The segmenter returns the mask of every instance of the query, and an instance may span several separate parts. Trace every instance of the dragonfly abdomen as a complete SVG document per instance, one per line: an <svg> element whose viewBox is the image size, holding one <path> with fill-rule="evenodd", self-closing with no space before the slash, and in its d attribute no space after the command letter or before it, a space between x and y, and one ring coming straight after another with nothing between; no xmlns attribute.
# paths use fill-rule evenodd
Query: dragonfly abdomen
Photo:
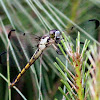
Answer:
<svg viewBox="0 0 100 100"><path fill-rule="evenodd" d="M33 56L32 56L30 60L22 70L18 75L14 82L12 84L11 82L10 88L14 86L19 80L23 74L27 71L34 62L39 58L43 51L39 49L37 49Z"/></svg>

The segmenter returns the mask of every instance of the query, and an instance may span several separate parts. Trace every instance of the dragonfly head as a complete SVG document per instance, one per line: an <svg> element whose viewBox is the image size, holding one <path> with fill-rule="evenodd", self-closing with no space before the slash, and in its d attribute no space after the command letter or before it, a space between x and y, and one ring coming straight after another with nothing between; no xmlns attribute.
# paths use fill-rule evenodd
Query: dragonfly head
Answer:
<svg viewBox="0 0 100 100"><path fill-rule="evenodd" d="M55 40L55 43L59 43L61 39L61 32L59 30L53 29L52 31L51 29L49 33L50 37L51 38Z"/></svg>

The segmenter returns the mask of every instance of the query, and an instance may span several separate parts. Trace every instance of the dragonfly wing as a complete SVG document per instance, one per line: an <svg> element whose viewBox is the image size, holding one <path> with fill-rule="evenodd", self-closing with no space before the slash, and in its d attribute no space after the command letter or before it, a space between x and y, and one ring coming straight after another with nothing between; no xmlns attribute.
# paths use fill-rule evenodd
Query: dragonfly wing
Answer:
<svg viewBox="0 0 100 100"><path fill-rule="evenodd" d="M32 54L33 54L34 50L33 49L35 49L36 50L37 47L36 47L39 42L39 41L41 37L40 36L37 36L35 35L35 36L33 35L28 36L28 34L25 34L25 33L20 33L18 34L18 32L15 31L15 30L12 30L8 33L8 37L9 39L13 48L13 50L18 58L18 59L20 59L19 61L23 60L23 57L25 57L24 53L23 53L23 50L29 54L30 54L29 56L31 57ZM7 62L6 62L6 53L7 53L6 49L3 50L3 51L1 51L1 53L0 53L0 64L6 65ZM11 60L11 66L16 65L13 63L13 57L12 57L12 53L11 54L12 50L9 50L10 60ZM19 35L16 36L15 32ZM15 32L12 32L12 31L15 31ZM30 44L30 41L31 41L31 44ZM22 50L23 47L23 50ZM25 62L25 61L22 61ZM29 41L29 40L31 40ZM35 44L33 45L33 44ZM32 44L32 45L31 44ZM24 59L25 60L25 59Z"/></svg>

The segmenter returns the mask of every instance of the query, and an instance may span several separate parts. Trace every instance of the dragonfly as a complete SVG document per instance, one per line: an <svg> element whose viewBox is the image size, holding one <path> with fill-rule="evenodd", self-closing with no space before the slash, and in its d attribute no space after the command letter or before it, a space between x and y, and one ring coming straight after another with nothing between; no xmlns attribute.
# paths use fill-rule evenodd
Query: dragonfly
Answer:
<svg viewBox="0 0 100 100"><path fill-rule="evenodd" d="M59 43L60 43L61 39L61 32L59 30L55 29L51 30L50 30L49 34L45 35L42 36L39 42L37 49L29 61L17 76L15 80L13 80L15 81L11 83L9 87L10 88L14 86L20 79L25 72L29 69L32 64L34 64L34 63L41 55L45 50L47 48L51 46L52 45L57 51L58 52L56 45ZM10 35L8 35L8 38L10 38L11 32L10 30Z"/></svg>
<svg viewBox="0 0 100 100"><path fill-rule="evenodd" d="M35 63L35 62L42 54L45 50L47 48L51 46L52 45L54 49L55 49L58 54L62 54L60 50L58 49L57 44L60 43L61 39L62 39L61 34L62 34L59 30L55 29L52 30L51 31L50 29L49 34L44 35L40 38L39 39L39 44L37 45L37 49L29 61L17 76L15 80L10 84L9 88L12 88L15 84L16 86L16 84L27 70L29 69L31 65ZM95 28L98 28L99 24L99 21L94 19L92 19L88 21L95 21ZM15 30L11 30L8 35L9 40L10 39L11 33L12 31L16 31ZM3 52L1 55L5 54L7 52ZM81 44L85 44L83 43L81 42ZM71 29L74 28L73 26ZM25 34L26 33L22 34L25 35Z"/></svg>

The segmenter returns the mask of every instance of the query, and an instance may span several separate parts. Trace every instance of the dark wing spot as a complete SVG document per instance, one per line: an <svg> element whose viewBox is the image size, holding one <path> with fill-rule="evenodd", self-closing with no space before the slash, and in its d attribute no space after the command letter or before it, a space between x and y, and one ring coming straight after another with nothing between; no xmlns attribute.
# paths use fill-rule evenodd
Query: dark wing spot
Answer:
<svg viewBox="0 0 100 100"><path fill-rule="evenodd" d="M15 29L12 29L8 34L8 38L10 39L12 31L15 31Z"/></svg>
<svg viewBox="0 0 100 100"><path fill-rule="evenodd" d="M72 26L71 29L72 31L74 28L74 26Z"/></svg>
<svg viewBox="0 0 100 100"><path fill-rule="evenodd" d="M95 29L97 29L99 27L100 23L97 19L91 19L88 21L95 21L96 26Z"/></svg>
<svg viewBox="0 0 100 100"><path fill-rule="evenodd" d="M25 33L23 33L23 36L25 36Z"/></svg>

